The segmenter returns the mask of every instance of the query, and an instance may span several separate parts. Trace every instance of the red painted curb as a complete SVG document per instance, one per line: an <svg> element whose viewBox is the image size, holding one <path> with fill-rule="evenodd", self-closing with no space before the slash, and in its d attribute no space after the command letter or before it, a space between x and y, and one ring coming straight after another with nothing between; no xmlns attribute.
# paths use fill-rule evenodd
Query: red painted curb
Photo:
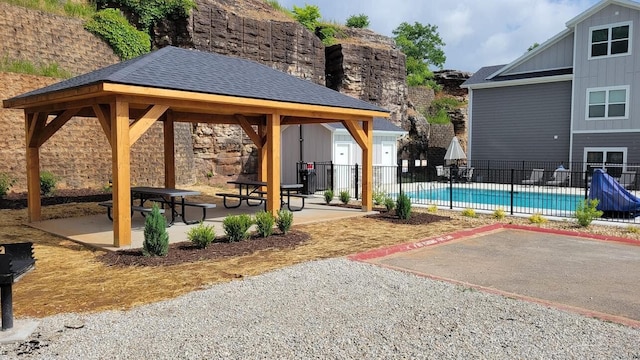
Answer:
<svg viewBox="0 0 640 360"><path fill-rule="evenodd" d="M503 228L503 224L494 224L485 226L443 235L414 242L395 245L389 247L376 249L352 255L347 256L348 259L356 261L364 261L397 253L434 245L474 235L480 233L496 230Z"/></svg>
<svg viewBox="0 0 640 360"><path fill-rule="evenodd" d="M566 230L556 229L542 228L534 226L519 225L511 224L504 224L502 228L510 229L530 231L576 237L580 237L592 239L596 240L616 242L639 246L640 246L640 241L633 239L620 237L603 235L587 233L583 232L578 232Z"/></svg>

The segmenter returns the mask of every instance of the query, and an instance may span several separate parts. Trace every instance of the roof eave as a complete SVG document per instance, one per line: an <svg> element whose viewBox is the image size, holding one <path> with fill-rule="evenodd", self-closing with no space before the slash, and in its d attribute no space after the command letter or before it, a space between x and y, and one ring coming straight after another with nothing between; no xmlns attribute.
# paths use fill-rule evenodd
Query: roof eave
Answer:
<svg viewBox="0 0 640 360"><path fill-rule="evenodd" d="M472 90L479 89L494 88L503 87L524 85L539 84L555 82L568 81L573 81L573 74L566 74L564 75L560 75L540 77L521 79L499 81L480 83L463 86L466 88Z"/></svg>
<svg viewBox="0 0 640 360"><path fill-rule="evenodd" d="M598 3L594 5L590 8L565 23L567 27L572 28L589 17L606 7L612 4L616 4L622 6L628 7L636 10L640 10L640 4L634 1L626 0L603 0Z"/></svg>

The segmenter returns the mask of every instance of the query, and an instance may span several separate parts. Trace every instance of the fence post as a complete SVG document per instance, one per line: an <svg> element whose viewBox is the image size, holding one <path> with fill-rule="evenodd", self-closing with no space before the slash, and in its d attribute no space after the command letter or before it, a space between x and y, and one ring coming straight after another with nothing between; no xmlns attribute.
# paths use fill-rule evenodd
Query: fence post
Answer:
<svg viewBox="0 0 640 360"><path fill-rule="evenodd" d="M333 193L334 190L334 166L333 162L330 162L330 188Z"/></svg>
<svg viewBox="0 0 640 360"><path fill-rule="evenodd" d="M402 193L402 170L401 163L399 163L397 169L397 179L399 186L399 194Z"/></svg>
<svg viewBox="0 0 640 360"><path fill-rule="evenodd" d="M451 210L453 207L453 173L452 175L451 170L450 168L449 177L449 186L450 208Z"/></svg>
<svg viewBox="0 0 640 360"><path fill-rule="evenodd" d="M515 169L511 169L511 177L510 181L511 185L510 198L510 214L513 215L514 213L514 179Z"/></svg>
<svg viewBox="0 0 640 360"><path fill-rule="evenodd" d="M584 186L585 194L584 192L585 199L588 199L588 192L589 188L588 183L588 170L585 170L584 175Z"/></svg>
<svg viewBox="0 0 640 360"><path fill-rule="evenodd" d="M355 165L355 198L357 201L358 197L359 177L359 167L357 163Z"/></svg>

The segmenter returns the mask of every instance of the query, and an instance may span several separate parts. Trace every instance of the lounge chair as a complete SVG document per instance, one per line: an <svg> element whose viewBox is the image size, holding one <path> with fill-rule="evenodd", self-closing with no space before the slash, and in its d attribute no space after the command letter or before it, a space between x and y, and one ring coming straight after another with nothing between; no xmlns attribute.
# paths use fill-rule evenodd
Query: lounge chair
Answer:
<svg viewBox="0 0 640 360"><path fill-rule="evenodd" d="M522 180L522 184L525 185L533 185L541 183L544 175L544 169L532 169L531 174L529 179L526 179Z"/></svg>
<svg viewBox="0 0 640 360"><path fill-rule="evenodd" d="M560 186L567 185L569 181L570 177L570 170L564 169L558 169L554 171L553 178L545 183L547 185L556 186Z"/></svg>
<svg viewBox="0 0 640 360"><path fill-rule="evenodd" d="M458 179L461 181L471 181L471 179L473 175L474 168L472 167L462 167L458 169Z"/></svg>
<svg viewBox="0 0 640 360"><path fill-rule="evenodd" d="M623 172L620 177L618 181L622 187L623 186L626 189L628 189L634 185L636 173L635 171L630 171L628 172Z"/></svg>
<svg viewBox="0 0 640 360"><path fill-rule="evenodd" d="M437 178L443 180L448 180L450 176L450 169L449 167L445 167L441 165L437 165L439 166L436 166Z"/></svg>

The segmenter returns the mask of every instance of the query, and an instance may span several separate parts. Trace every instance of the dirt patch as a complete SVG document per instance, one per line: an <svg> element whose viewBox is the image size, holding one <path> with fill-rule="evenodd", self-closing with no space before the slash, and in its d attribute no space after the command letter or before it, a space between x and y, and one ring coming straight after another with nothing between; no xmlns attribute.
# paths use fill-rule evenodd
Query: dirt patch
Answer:
<svg viewBox="0 0 640 360"><path fill-rule="evenodd" d="M189 242L174 243L170 245L168 255L163 257L156 256L152 257L143 255L141 249L124 250L105 253L97 258L106 265L111 266L168 266L199 261L214 260L229 257L245 256L263 250L277 250L290 249L310 239L310 235L300 231L291 231L286 234L277 234L264 238L254 234L247 240L236 242L227 242L223 238L203 249L197 247Z"/></svg>

